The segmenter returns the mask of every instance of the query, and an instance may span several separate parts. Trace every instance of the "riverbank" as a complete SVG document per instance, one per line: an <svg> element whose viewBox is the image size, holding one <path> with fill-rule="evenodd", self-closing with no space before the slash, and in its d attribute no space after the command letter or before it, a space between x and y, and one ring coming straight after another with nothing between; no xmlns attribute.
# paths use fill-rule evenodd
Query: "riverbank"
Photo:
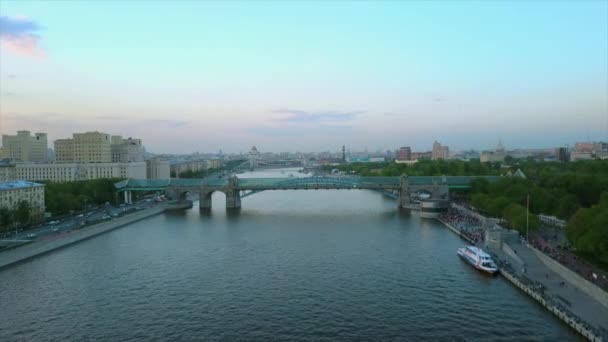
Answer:
<svg viewBox="0 0 608 342"><path fill-rule="evenodd" d="M481 242L476 245L492 253L499 265L499 271L501 275L515 286L523 291L545 308L584 337L591 341L608 341L608 323L605 319L608 315L608 308L602 305L602 301L586 293L577 287L578 283L573 283L571 279L562 277L562 275L549 267L527 246L518 242L502 243L504 250L494 250ZM475 244L475 242L445 220L438 218L446 227L471 244Z"/></svg>
<svg viewBox="0 0 608 342"><path fill-rule="evenodd" d="M0 269L14 265L27 260L96 236L113 230L143 219L162 213L165 209L164 205L157 206L139 211L88 227L72 231L68 234L53 239L36 242L0 253Z"/></svg>
<svg viewBox="0 0 608 342"><path fill-rule="evenodd" d="M437 221L438 220L442 223L449 229L455 233L463 239L468 242L472 244L475 244L474 241L467 236L465 235L459 230L455 228L447 222L440 218L437 218Z"/></svg>

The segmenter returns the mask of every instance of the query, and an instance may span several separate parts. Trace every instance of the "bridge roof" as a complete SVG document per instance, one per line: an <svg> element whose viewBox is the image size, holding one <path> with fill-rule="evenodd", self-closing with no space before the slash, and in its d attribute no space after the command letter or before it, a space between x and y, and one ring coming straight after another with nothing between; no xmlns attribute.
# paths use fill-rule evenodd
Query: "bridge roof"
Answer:
<svg viewBox="0 0 608 342"><path fill-rule="evenodd" d="M322 183L335 185L346 184L375 185L389 187L400 185L400 177L360 177L340 176L324 177L312 176L314 177L293 178L242 178L238 179L238 186L243 188L264 186L265 187L282 186L289 184ZM157 191L164 190L169 187L200 187L204 186L215 187L224 187L228 186L228 179L222 178L220 179L171 179L159 180L137 179L128 179L115 184L116 189L119 191L131 190L144 191ZM409 185L413 186L436 185L446 184L451 188L468 188L472 180L478 176L409 176L408 181ZM497 176L480 176L493 182L500 178Z"/></svg>

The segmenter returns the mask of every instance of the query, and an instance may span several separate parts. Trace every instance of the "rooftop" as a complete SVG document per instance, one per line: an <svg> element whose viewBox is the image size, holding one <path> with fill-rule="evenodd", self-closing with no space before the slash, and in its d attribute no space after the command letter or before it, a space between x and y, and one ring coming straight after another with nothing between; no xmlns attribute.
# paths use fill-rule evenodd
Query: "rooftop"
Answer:
<svg viewBox="0 0 608 342"><path fill-rule="evenodd" d="M18 180L16 181L15 181L0 183L0 191L6 190L19 189L35 187L44 186L44 184L27 181L22 180Z"/></svg>

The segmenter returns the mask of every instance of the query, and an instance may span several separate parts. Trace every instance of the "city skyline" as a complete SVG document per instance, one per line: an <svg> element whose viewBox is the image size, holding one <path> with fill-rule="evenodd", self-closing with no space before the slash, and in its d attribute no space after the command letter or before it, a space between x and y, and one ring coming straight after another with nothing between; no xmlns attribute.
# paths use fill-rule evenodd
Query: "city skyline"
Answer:
<svg viewBox="0 0 608 342"><path fill-rule="evenodd" d="M150 152L161 153L187 153L197 151L246 152L252 145L269 152L339 150L344 144L356 150L393 150L408 144L415 150L430 150L435 139L455 150L493 149L500 138L508 148L546 148L608 138L608 2L462 3L428 2L386 3L233 3L53 2L53 7L34 2L5 1L0 9L0 134L13 134L19 130L48 133L50 144L75 132L96 131L142 139Z"/></svg>

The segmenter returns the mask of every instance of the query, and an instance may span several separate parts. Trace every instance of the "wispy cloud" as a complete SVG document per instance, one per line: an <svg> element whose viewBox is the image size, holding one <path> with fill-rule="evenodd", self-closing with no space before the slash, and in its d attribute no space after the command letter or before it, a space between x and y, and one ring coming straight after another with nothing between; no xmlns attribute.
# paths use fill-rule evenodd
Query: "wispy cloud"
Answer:
<svg viewBox="0 0 608 342"><path fill-rule="evenodd" d="M172 128L176 128L181 127L188 125L189 122L184 120L161 119L153 119L151 120L145 120L145 123L155 125L159 125L168 126Z"/></svg>
<svg viewBox="0 0 608 342"><path fill-rule="evenodd" d="M96 120L103 121L121 121L123 125L127 124L133 126L163 126L172 128L176 128L185 126L190 123L184 120L168 119L145 119L129 118L128 116L114 115L102 115L94 117Z"/></svg>
<svg viewBox="0 0 608 342"><path fill-rule="evenodd" d="M32 57L44 57L46 54L40 44L41 38L37 33L40 29L38 24L26 18L18 17L19 18L4 16L0 16L0 40L6 47L19 54L20 54Z"/></svg>
<svg viewBox="0 0 608 342"><path fill-rule="evenodd" d="M351 111L347 112L341 111L320 111L314 112L292 109L279 109L272 112L280 115L274 120L283 122L300 123L331 123L346 122L354 120L358 116L364 113L364 111Z"/></svg>
<svg viewBox="0 0 608 342"><path fill-rule="evenodd" d="M120 120L124 120L125 118L121 116L115 115L103 115L101 116L96 116L95 119L98 120L113 120L111 121Z"/></svg>

